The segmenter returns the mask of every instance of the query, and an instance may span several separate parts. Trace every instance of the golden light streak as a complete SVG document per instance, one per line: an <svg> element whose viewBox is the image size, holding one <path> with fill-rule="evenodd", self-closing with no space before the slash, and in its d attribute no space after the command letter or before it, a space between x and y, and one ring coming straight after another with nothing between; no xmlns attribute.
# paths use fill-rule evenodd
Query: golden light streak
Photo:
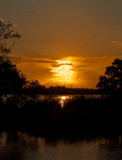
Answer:
<svg viewBox="0 0 122 160"><path fill-rule="evenodd" d="M65 103L69 98L68 96L63 96L59 97L60 100L59 101L61 105L61 108L63 108Z"/></svg>
<svg viewBox="0 0 122 160"><path fill-rule="evenodd" d="M58 64L56 66L52 66L51 68L51 72L52 72L54 77L53 80L54 81L60 82L63 83L63 82L66 83L64 82L69 83L73 82L72 81L74 71L73 70L72 65L73 65L71 60L56 60L56 64Z"/></svg>
<svg viewBox="0 0 122 160"><path fill-rule="evenodd" d="M61 99L65 100L67 98L64 96L62 96Z"/></svg>

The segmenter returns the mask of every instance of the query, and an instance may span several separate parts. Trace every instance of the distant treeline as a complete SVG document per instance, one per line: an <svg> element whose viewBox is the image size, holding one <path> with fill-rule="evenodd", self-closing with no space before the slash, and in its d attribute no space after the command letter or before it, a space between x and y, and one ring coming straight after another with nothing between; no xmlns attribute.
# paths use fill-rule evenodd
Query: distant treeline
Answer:
<svg viewBox="0 0 122 160"><path fill-rule="evenodd" d="M29 86L24 88L24 93L29 95L33 94L37 94L50 95L57 95L66 94L70 95L74 94L72 95L76 94L81 95L87 95L96 94L100 93L98 91L98 89L81 88L68 88L64 86L51 86L48 88L44 87L46 86L36 85L34 86L32 85Z"/></svg>

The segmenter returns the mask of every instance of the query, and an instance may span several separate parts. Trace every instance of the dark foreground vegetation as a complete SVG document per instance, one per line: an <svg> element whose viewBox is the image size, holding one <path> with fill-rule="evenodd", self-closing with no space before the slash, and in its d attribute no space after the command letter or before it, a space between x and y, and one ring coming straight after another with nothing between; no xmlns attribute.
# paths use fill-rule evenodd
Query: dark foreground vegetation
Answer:
<svg viewBox="0 0 122 160"><path fill-rule="evenodd" d="M27 79L10 61L6 56L10 51L13 44L6 46L7 42L21 37L13 30L13 25L8 22L4 22L0 20L0 129L3 130L15 131L19 130L42 135L78 135L105 134L122 133L122 114L121 109L122 87L122 60L118 59L115 59L111 66L107 67L106 70L105 75L100 77L100 80L96 87L99 89L73 89L59 86L55 87L46 88L40 85L38 81L28 81ZM49 98L43 101L38 98L39 94L80 94L80 95L87 94L99 94L103 95L98 99L86 99L82 96L80 98L68 101L62 109L60 105L56 100Z"/></svg>
<svg viewBox="0 0 122 160"><path fill-rule="evenodd" d="M121 99L115 98L109 98L90 99L86 99L83 97L74 100L70 100L70 101L66 103L64 108L61 108L59 103L57 101L49 99L44 101L31 99L29 100L25 99L25 97L15 97L17 96L6 99L8 100L5 103L1 101L0 108L0 128L3 130L17 130L24 131L36 134L45 135L65 135L69 136L74 135L88 135L95 134L93 135L104 134L111 134L118 133L116 134L122 133L122 125L121 127L122 120L121 103Z"/></svg>

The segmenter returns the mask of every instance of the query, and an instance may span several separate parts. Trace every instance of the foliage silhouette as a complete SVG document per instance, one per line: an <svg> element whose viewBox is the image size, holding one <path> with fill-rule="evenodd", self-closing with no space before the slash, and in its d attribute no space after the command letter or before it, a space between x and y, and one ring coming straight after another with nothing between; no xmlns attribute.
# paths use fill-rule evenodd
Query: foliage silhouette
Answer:
<svg viewBox="0 0 122 160"><path fill-rule="evenodd" d="M29 80L31 81L28 80L24 88L24 93L31 96L31 97L35 98L40 94L44 94L46 89L44 85L43 87L37 80Z"/></svg>
<svg viewBox="0 0 122 160"><path fill-rule="evenodd" d="M1 59L0 68L0 94L10 94L21 93L22 90L24 85L26 84L26 79L24 75L19 71L17 70L16 66L12 64L9 60L4 60L6 59L2 60Z"/></svg>
<svg viewBox="0 0 122 160"><path fill-rule="evenodd" d="M24 75L19 71L17 70L16 66L11 63L10 60L8 60L6 56L9 52L10 53L16 39L20 38L20 36L17 32L16 34L15 27L16 29L15 25L10 22L4 20L0 20L0 95L11 94L15 93L13 94L20 93L22 91L23 85L27 84L26 83L26 79Z"/></svg>
<svg viewBox="0 0 122 160"><path fill-rule="evenodd" d="M118 59L115 59L113 63L112 62L112 66L107 67L106 70L105 75L100 77L100 80L98 84L97 85L97 89L98 87L101 92L102 93L112 95L120 95L122 92L122 60Z"/></svg>
<svg viewBox="0 0 122 160"><path fill-rule="evenodd" d="M14 44L15 40L16 39L20 38L20 36L15 30L16 26L15 28L15 25L10 22L4 20L0 20L0 59L4 58L6 55L6 54L10 53L11 50Z"/></svg>

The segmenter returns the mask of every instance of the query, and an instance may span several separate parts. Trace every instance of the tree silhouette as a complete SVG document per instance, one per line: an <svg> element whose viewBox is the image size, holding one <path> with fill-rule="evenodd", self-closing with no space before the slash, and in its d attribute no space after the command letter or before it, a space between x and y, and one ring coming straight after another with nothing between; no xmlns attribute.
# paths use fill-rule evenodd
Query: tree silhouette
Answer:
<svg viewBox="0 0 122 160"><path fill-rule="evenodd" d="M17 69L15 65L11 64L12 63L8 60L5 60L1 62L0 65L0 94L10 94L21 93L22 90L24 85L26 84L26 79L24 75L19 71Z"/></svg>
<svg viewBox="0 0 122 160"><path fill-rule="evenodd" d="M0 95L7 94L16 93L20 93L22 90L24 84L26 84L26 79L24 75L19 71L17 70L16 66L11 63L10 60L7 59L6 54L10 53L11 50L14 44L15 40L15 39L20 38L20 36L15 30L15 26L10 22L2 20L0 20Z"/></svg>
<svg viewBox="0 0 122 160"><path fill-rule="evenodd" d="M30 96L35 98L36 97L38 96L36 95L43 94L44 94L46 89L45 86L41 85L37 80L29 80L31 81L28 80L24 89L26 94L30 95Z"/></svg>
<svg viewBox="0 0 122 160"><path fill-rule="evenodd" d="M100 80L98 84L97 83L97 88L100 88L98 89L102 92L101 93L114 95L118 93L120 94L122 91L122 60L118 59L115 59L113 63L112 62L112 66L107 67L106 70L105 74L104 76L100 76Z"/></svg>
<svg viewBox="0 0 122 160"><path fill-rule="evenodd" d="M0 59L4 58L6 54L10 53L11 50L14 44L15 40L16 39L20 38L20 36L17 32L16 34L15 27L16 29L15 25L10 22L4 20L0 20Z"/></svg>

